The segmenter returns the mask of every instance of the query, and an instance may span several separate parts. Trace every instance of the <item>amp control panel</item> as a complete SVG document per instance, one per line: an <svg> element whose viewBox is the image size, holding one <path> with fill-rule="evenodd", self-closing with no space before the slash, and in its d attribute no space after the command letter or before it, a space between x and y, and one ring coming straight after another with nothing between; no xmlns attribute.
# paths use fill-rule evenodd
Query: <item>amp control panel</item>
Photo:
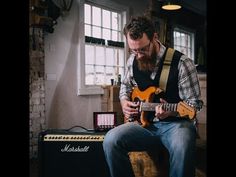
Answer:
<svg viewBox="0 0 236 177"><path fill-rule="evenodd" d="M86 135L84 134L85 135L77 134L79 135L74 134L73 136L73 134L67 135L63 134L65 135L59 134L49 134L44 136L43 141L103 141L105 135L100 135L90 134L92 135L88 134Z"/></svg>

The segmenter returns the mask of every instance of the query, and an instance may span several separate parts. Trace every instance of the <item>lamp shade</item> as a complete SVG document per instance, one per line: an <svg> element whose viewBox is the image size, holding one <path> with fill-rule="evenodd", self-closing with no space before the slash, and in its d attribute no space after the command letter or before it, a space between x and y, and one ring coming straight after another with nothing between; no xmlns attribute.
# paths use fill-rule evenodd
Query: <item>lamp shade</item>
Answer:
<svg viewBox="0 0 236 177"><path fill-rule="evenodd" d="M167 0L163 2L162 9L167 10L177 10L181 8L181 6L179 2L175 0Z"/></svg>

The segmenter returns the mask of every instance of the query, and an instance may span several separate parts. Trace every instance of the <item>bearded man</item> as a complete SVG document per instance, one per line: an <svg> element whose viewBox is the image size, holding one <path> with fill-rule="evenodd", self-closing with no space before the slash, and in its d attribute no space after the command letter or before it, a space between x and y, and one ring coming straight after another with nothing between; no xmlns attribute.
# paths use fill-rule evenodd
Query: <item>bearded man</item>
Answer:
<svg viewBox="0 0 236 177"><path fill-rule="evenodd" d="M110 171L111 177L134 177L132 166L127 152L136 151L147 151L154 147L157 149L162 145L169 151L169 177L195 177L195 146L197 134L196 127L196 120L191 120L180 115L175 109L171 111L164 108L162 103L156 106L154 114L148 117L150 123L145 127L131 118L139 114L138 103L134 102L131 97L132 89L136 86L141 92L145 92L149 87L160 87L160 78L163 67L167 49L157 38L154 25L151 20L143 16L131 18L124 28L124 32L129 48L130 55L127 61L125 75L121 84L119 97L126 123L118 126L108 131L103 142L103 147L105 155ZM152 100L153 102L166 103L177 103L182 101L192 106L195 110L200 111L203 103L200 99L201 95L197 73L193 60L189 58L181 52L174 50L173 57L170 66L164 97Z"/></svg>

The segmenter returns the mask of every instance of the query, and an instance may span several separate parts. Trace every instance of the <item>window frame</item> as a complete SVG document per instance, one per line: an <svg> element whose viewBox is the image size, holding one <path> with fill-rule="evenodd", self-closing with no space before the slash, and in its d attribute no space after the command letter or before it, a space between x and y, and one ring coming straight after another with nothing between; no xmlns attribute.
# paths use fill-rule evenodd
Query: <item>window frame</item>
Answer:
<svg viewBox="0 0 236 177"><path fill-rule="evenodd" d="M129 14L129 9L125 6L120 5L114 2L112 2L108 0L78 0L78 4L79 20L78 24L79 26L78 46L77 61L77 95L91 95L104 94L104 90L103 90L102 86L96 85L86 85L85 82L85 40L84 21L84 4L87 3L95 5L109 9L113 9L120 12L122 16L121 23L123 25L127 22ZM127 50L125 50L125 58L127 58ZM126 40L124 40L125 46L127 49ZM125 64L126 66L126 61Z"/></svg>

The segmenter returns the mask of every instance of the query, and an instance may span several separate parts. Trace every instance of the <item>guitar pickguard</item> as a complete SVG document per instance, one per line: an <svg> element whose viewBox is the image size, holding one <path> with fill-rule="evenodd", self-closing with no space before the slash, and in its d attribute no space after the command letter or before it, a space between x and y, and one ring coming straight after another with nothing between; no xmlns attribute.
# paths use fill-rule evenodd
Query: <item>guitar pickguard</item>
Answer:
<svg viewBox="0 0 236 177"><path fill-rule="evenodd" d="M139 103L140 105L140 102L149 102L153 103L154 102L158 103L160 102L160 98L165 98L164 96L164 92L160 89L156 87L152 86L154 87L150 87L144 91L140 91L139 89L135 88L133 89L131 97L133 102ZM131 117L135 120L138 120L144 127L150 124L155 116L155 112L151 112L141 111L140 114L134 117Z"/></svg>

